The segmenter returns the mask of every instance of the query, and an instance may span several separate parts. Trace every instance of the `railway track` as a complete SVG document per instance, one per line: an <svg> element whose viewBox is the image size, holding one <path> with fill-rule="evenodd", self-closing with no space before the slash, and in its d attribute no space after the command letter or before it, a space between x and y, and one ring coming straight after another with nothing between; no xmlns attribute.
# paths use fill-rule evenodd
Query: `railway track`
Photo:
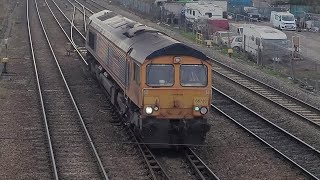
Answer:
<svg viewBox="0 0 320 180"><path fill-rule="evenodd" d="M215 102L211 106L230 119L236 123L268 146L275 151L288 160L305 173L311 178L316 179L320 179L320 151L309 145L283 129L244 106L238 102L217 89L213 88L213 95L215 98Z"/></svg>
<svg viewBox="0 0 320 180"><path fill-rule="evenodd" d="M82 6L84 6L85 9L93 14L94 13L98 12L104 9L102 8L95 3L90 0L73 0L77 3ZM88 7L89 6L91 7Z"/></svg>
<svg viewBox="0 0 320 180"><path fill-rule="evenodd" d="M90 9L82 3L77 0L73 0L74 2L82 7L84 8L82 9L86 9L84 10L90 13L88 14L92 14L91 15L95 13L95 12Z"/></svg>
<svg viewBox="0 0 320 180"><path fill-rule="evenodd" d="M168 180L172 179L157 160L158 156L154 155L153 151L149 149L147 145L140 141L138 137L134 135L133 131L126 125L122 125L124 130L127 136L131 143L135 144L142 154L143 157L147 165L151 175L152 179L157 180L158 179ZM187 161L189 165L189 169L191 169L192 170L194 175L199 179L204 180L219 180L218 176L211 171L211 170L200 158L191 148L184 146L186 147L182 147L182 152L183 156L180 158L182 158ZM118 117L117 112L114 108L113 111L113 118L118 121L119 121Z"/></svg>
<svg viewBox="0 0 320 180"><path fill-rule="evenodd" d="M213 63L214 63L213 68L214 73L226 78L235 83L240 85L245 88L274 103L287 110L299 116L307 122L313 125L318 128L320 128L320 109L298 99L290 95L272 87L258 80L247 75L232 68L217 61L212 59Z"/></svg>
<svg viewBox="0 0 320 180"><path fill-rule="evenodd" d="M188 147L185 148L184 154L188 162L191 166L195 173L195 174L199 179L204 180L219 180L218 176L211 171L210 169L200 158L193 150Z"/></svg>
<svg viewBox="0 0 320 180"><path fill-rule="evenodd" d="M56 57L42 21L37 2L37 0L28 0L27 12L29 39L38 88L43 117L46 129L47 138L52 166L54 179L102 179L109 179L102 164L99 156L88 132L76 103ZM41 32L37 31L41 28ZM35 12L32 14L29 12Z"/></svg>
<svg viewBox="0 0 320 180"><path fill-rule="evenodd" d="M84 63L86 65L88 65L87 61L85 60L84 56L78 48L79 48L79 44L76 44L73 40L70 33L68 33L59 21L57 17L54 13L47 1L48 0L45 0L45 3L55 20L58 25L64 34L67 39L81 59ZM58 9L63 16L68 19L63 12L55 2L54 0L51 0ZM77 31L81 36L82 39L80 40L85 40L85 38L78 29ZM69 23L71 23L70 21L69 19ZM75 27L74 27L75 29L77 28Z"/></svg>
<svg viewBox="0 0 320 180"><path fill-rule="evenodd" d="M118 167L116 169L114 166L115 164L120 165L119 163L123 163L123 161L131 161L129 162L125 163L129 165L121 166L132 169L136 169L140 167L140 165L134 165L137 167L130 167L131 163L137 160L133 160L135 155L127 152L123 154L119 153L121 152L117 152L111 147L117 148L119 139L114 141L108 139L111 138L100 138L106 135L106 133L104 133L105 129L109 129L109 131L113 131L108 128L102 127L101 129L100 126L105 126L105 122L96 122L92 118L91 121L88 125L91 130L90 132L95 136L93 140L98 142L96 145L97 152L100 152L101 160L101 164L103 163L105 169L108 169L108 177L110 172L110 177L117 176L115 177L125 176L126 173ZM87 101L83 101L83 98L87 98L82 96L85 94L81 94L82 98L77 98L80 103L81 107L86 107L94 105L92 104L88 104ZM92 116L92 112L88 112L87 108L81 109L85 116L88 117ZM63 29L60 24L58 20L54 15L54 14L50 8L50 5L47 4L47 6L57 22L61 29ZM83 89L82 85L78 84L79 83L74 84L73 81L80 81L76 79L70 80L74 85L72 85ZM67 67L66 71L70 79L74 73L69 73ZM78 93L80 92L77 87L72 89ZM139 170L135 170L136 174L139 175ZM114 159L114 157L117 157L121 160ZM82 92L87 94L87 96L93 96L84 92ZM87 99L92 99L92 97L88 97ZM69 65L64 63L66 67ZM109 137L114 135L109 134ZM120 151L123 151L123 148L121 148ZM102 107L95 107L98 109ZM98 134L102 132L104 134ZM90 90L91 88L93 86L90 86ZM123 147L126 148L124 144ZM158 169L154 171L159 171ZM158 172L154 174L159 174ZM103 123L103 125L99 124ZM154 166L154 164L151 165ZM71 68L73 67L68 67Z"/></svg>
<svg viewBox="0 0 320 180"><path fill-rule="evenodd" d="M65 34L70 38L70 42L76 41L74 42L77 43L78 46L84 46L84 42L86 38L85 39L85 34L84 29L79 29L79 27L75 26L75 19L74 17L77 9L79 11L82 13L81 9L77 8L73 3L72 5L71 3L73 12L69 18L63 10L63 8L66 11L70 10L58 5L55 0L49 0L45 2L48 7L50 7L50 10L54 8L51 7L57 8L57 11L61 13L55 15L56 18L61 20L60 21L59 23L62 28L63 27ZM60 19L65 19L67 22L60 23L62 20ZM74 29L77 35L74 34L72 30L71 32L71 26L73 30Z"/></svg>
<svg viewBox="0 0 320 180"><path fill-rule="evenodd" d="M101 10L108 9L106 7L100 4L95 0L89 0L92 5L93 3L93 7L94 6L101 11Z"/></svg>

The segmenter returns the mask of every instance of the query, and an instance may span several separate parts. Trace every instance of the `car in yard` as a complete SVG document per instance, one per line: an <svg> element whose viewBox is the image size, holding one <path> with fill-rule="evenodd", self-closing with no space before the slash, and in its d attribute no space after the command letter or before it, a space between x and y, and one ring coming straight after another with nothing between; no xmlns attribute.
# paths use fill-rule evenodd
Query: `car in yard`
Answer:
<svg viewBox="0 0 320 180"><path fill-rule="evenodd" d="M227 46L228 46L229 42L231 43L231 40L233 36L235 36L233 32L227 31L217 31L213 36L213 42L218 45Z"/></svg>
<svg viewBox="0 0 320 180"><path fill-rule="evenodd" d="M243 44L243 37L241 36L233 36L231 40L231 47L234 51L239 52L240 52L241 48Z"/></svg>

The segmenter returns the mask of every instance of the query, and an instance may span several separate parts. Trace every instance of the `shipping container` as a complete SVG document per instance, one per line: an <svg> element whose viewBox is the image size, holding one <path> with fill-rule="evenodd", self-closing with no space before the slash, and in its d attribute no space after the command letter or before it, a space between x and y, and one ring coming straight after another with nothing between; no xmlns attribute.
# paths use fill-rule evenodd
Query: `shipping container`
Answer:
<svg viewBox="0 0 320 180"><path fill-rule="evenodd" d="M310 6L298 5L290 5L290 13L291 13L296 17L300 17L300 18L304 17L305 13L308 13L310 9Z"/></svg>
<svg viewBox="0 0 320 180"><path fill-rule="evenodd" d="M228 0L228 7L232 7L243 6L253 6L253 1L251 0Z"/></svg>
<svg viewBox="0 0 320 180"><path fill-rule="evenodd" d="M229 23L227 19L208 19L207 21L209 28L210 26L211 32L212 34L217 31L222 31L229 30Z"/></svg>

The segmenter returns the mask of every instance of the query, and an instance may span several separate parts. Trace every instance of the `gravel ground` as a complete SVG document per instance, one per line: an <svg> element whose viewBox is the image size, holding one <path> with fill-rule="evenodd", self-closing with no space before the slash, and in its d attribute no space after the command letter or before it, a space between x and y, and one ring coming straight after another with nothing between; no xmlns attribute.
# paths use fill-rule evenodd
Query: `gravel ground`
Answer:
<svg viewBox="0 0 320 180"><path fill-rule="evenodd" d="M251 179L307 179L300 171L270 149L240 127L216 112L212 112L208 117L211 121L212 129L207 136L207 142L208 146L197 148L196 152L200 157L220 179L244 179L242 180Z"/></svg>
<svg viewBox="0 0 320 180"><path fill-rule="evenodd" d="M253 110L257 112L264 117L273 122L302 140L311 145L317 149L320 149L320 134L319 129L309 123L305 122L302 118L284 109L253 93L240 86L233 83L223 78L216 76L215 81L216 87L227 94L248 107Z"/></svg>
<svg viewBox="0 0 320 180"><path fill-rule="evenodd" d="M193 171L190 166L187 162L183 154L180 154L184 152L180 152L173 150L154 150L153 152L161 166L164 168L170 178L176 180L195 179L198 177L194 176Z"/></svg>
<svg viewBox="0 0 320 180"><path fill-rule="evenodd" d="M13 27L11 36L9 39L9 54L10 60L8 64L8 68L9 76L2 76L0 82L0 130L1 136L0 147L0 175L2 179L51 179L50 168L50 163L48 159L47 145L45 141L46 136L43 130L43 123L38 100L38 96L34 76L32 62L30 58L28 40L26 20L26 1L22 2L15 12L14 16L18 16L22 17L21 23L15 23ZM8 1L8 6L12 7L18 1Z"/></svg>

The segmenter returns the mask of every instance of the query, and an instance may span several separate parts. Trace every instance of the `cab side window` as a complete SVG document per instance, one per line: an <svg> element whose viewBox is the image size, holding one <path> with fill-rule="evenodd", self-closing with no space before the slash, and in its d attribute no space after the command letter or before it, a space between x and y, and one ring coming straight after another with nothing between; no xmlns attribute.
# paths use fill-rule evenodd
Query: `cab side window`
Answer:
<svg viewBox="0 0 320 180"><path fill-rule="evenodd" d="M95 50L96 42L96 34L90 31L89 32L89 39L88 43L89 47L93 50Z"/></svg>
<svg viewBox="0 0 320 180"><path fill-rule="evenodd" d="M133 79L139 86L140 82L140 66L136 63L134 61L133 65L133 69L134 73Z"/></svg>

